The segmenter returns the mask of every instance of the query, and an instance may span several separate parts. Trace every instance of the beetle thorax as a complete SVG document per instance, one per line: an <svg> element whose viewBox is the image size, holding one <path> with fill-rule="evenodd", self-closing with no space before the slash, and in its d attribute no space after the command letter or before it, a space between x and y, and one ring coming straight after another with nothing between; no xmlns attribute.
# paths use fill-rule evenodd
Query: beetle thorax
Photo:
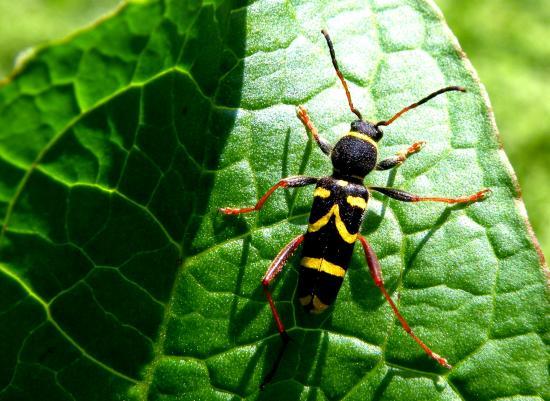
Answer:
<svg viewBox="0 0 550 401"><path fill-rule="evenodd" d="M376 167L378 153L377 142L382 136L382 132L378 128L367 122L359 120L351 123L351 130L336 143L331 153L331 159L334 170L333 176L340 178L349 178L362 179Z"/></svg>

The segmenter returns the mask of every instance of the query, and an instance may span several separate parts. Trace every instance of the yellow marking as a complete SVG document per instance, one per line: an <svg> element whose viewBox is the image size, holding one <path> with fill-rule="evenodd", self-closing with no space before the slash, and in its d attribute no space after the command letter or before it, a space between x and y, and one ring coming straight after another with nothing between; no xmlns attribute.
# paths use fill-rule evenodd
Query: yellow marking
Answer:
<svg viewBox="0 0 550 401"><path fill-rule="evenodd" d="M358 207L364 210L365 209L366 209L367 204L366 202L363 198L349 195L346 199L348 204L349 204L352 206Z"/></svg>
<svg viewBox="0 0 550 401"><path fill-rule="evenodd" d="M327 305L320 301L320 300L317 296L313 296L313 309L309 312L316 314L322 313L322 312L328 308L328 305Z"/></svg>
<svg viewBox="0 0 550 401"><path fill-rule="evenodd" d="M327 224L332 216L333 214L335 217L335 224L338 232L344 241L350 243L354 243L357 237L357 233L353 234L350 233L342 220L340 216L339 210L339 206L336 204L334 204L327 214L326 214L315 222L308 225L308 232L315 232L319 230Z"/></svg>
<svg viewBox="0 0 550 401"><path fill-rule="evenodd" d="M329 197L331 193L330 191L326 189L321 187L317 187L314 192L314 197L328 198Z"/></svg>
<svg viewBox="0 0 550 401"><path fill-rule="evenodd" d="M370 143L376 148L378 147L378 144L369 136L365 134L362 134L358 132L351 131L345 136L351 136Z"/></svg>
<svg viewBox="0 0 550 401"><path fill-rule="evenodd" d="M341 219L339 215L339 208L338 210L337 208L335 213L336 217L335 221L336 223L336 227L343 240L351 244L355 242L357 238L357 234L351 234L347 229L347 228L344 223Z"/></svg>
<svg viewBox="0 0 550 401"><path fill-rule="evenodd" d="M336 183L338 185L344 187L348 185L349 183L347 181L343 180L337 180Z"/></svg>
<svg viewBox="0 0 550 401"><path fill-rule="evenodd" d="M307 305L311 302L312 298L312 295L307 295L307 296L299 298L299 301L302 306L306 306Z"/></svg>
<svg viewBox="0 0 550 401"><path fill-rule="evenodd" d="M315 222L308 225L308 232L315 232L319 230L326 225L334 213L335 208L338 208L338 205L334 204L328 213L323 216Z"/></svg>
<svg viewBox="0 0 550 401"><path fill-rule="evenodd" d="M317 270L334 276L341 277L345 277L346 270L339 266L321 258L317 258L303 257L301 261L301 266Z"/></svg>

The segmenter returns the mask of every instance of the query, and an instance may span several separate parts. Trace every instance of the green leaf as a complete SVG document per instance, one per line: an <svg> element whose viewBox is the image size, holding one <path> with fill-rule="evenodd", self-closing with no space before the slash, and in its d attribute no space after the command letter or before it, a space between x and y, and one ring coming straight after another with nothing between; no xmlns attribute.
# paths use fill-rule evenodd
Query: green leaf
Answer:
<svg viewBox="0 0 550 401"><path fill-rule="evenodd" d="M25 53L25 49L37 43L64 35L84 24L88 24L106 11L118 4L119 0L85 0L81 1L61 0L35 1L31 0L25 0L18 2L0 2L0 78L6 76L13 67L14 59L18 59L18 54Z"/></svg>
<svg viewBox="0 0 550 401"><path fill-rule="evenodd" d="M158 1L130 2L102 22L59 43L40 48L0 90L0 205L3 222L0 244L0 400L206 400L229 399L539 400L550 397L544 341L548 341L547 303L543 256L538 254L511 169L501 149L484 90L431 1L377 0L369 3L312 1L257 1L249 5L236 1ZM377 172L368 177L367 184L388 185L423 194L462 195L490 186L492 198L466 207L447 207L436 204L402 204L379 197L371 201L363 231L380 257L387 288L416 333L437 352L447 357L455 368L448 372L431 361L399 326L368 273L358 248L336 304L320 317L304 314L294 297L297 259L293 258L274 286L274 299L293 340L272 383L261 393L258 388L278 353L280 341L259 281L279 249L305 229L312 191L308 189L275 193L259 214L225 218L215 211L220 206L249 206L281 177L298 174L329 175L330 163L308 138L293 112L296 104L305 104L319 129L332 143L348 129L351 118L320 31L324 26L330 30L344 75L348 78L355 103L369 121L384 119L421 96L449 84L465 85L470 92L445 94L403 117L386 129L381 151L384 158L420 139L428 142L427 148L393 172Z"/></svg>

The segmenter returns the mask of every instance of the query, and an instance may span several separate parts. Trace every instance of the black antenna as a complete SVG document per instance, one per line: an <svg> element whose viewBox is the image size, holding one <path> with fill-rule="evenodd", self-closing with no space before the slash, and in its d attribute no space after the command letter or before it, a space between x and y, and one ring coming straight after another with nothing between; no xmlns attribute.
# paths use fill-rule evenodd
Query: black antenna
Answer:
<svg viewBox="0 0 550 401"><path fill-rule="evenodd" d="M342 83L343 84L350 108L353 113L356 114L360 121L362 119L362 115L353 105L350 93L346 82L342 74L339 69L334 50L332 42L328 33L325 29L321 30L321 31L325 38L329 49L333 65L336 71L336 73Z"/></svg>
<svg viewBox="0 0 550 401"><path fill-rule="evenodd" d="M381 126L387 126L389 125L403 114L408 111L417 107L435 97L443 93L450 91L455 91L466 92L466 89L464 87L456 86L449 86L436 91L430 94L424 98L419 101L408 106L404 108L388 120L379 122L375 124L376 127Z"/></svg>

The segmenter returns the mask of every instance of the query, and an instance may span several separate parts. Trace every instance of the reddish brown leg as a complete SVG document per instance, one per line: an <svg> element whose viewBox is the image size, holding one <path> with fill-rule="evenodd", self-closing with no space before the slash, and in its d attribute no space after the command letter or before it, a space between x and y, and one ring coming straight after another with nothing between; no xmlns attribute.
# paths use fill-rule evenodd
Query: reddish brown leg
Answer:
<svg viewBox="0 0 550 401"><path fill-rule="evenodd" d="M451 204L462 203L468 203L480 201L486 199L491 194L491 190L486 188L472 195L457 197L453 198L445 197L421 196L415 195L395 188L377 187L370 187L368 188L374 190L397 200L407 202L416 202L425 201L442 202Z"/></svg>
<svg viewBox="0 0 550 401"><path fill-rule="evenodd" d="M283 344L275 361L273 366L264 379L260 386L262 390L272 379L276 372L288 343L291 339L287 334L269 290L269 285L278 275L288 260L293 254L298 247L304 240L304 235L299 235L286 245L273 260L262 280L262 285L279 332Z"/></svg>
<svg viewBox="0 0 550 401"><path fill-rule="evenodd" d="M305 127L308 132L310 132L320 149L327 155L329 155L332 149L331 145L323 138L318 134L318 131L309 117L307 110L301 105L297 107L296 112L298 117L301 121Z"/></svg>
<svg viewBox="0 0 550 401"><path fill-rule="evenodd" d="M262 285L278 328L279 333L285 332L285 329L280 319L269 290L269 285L278 275L288 260L303 241L305 235L301 234L295 238L282 249L272 262L262 280Z"/></svg>
<svg viewBox="0 0 550 401"><path fill-rule="evenodd" d="M387 170L400 165L403 164L408 157L420 151L424 147L425 143L424 141L419 141L410 146L409 146L407 150L398 152L395 156L385 159L379 162L376 167L376 170Z"/></svg>
<svg viewBox="0 0 550 401"><path fill-rule="evenodd" d="M359 235L358 237L363 247L370 273L376 285L380 290L390 305L394 313L404 329L420 346L426 353L430 357L438 362L442 366L451 369L452 367L447 361L446 359L435 353L421 340L415 335L410 327L399 311L397 307L387 292L384 286L380 265L376 255L370 245L363 236Z"/></svg>
<svg viewBox="0 0 550 401"><path fill-rule="evenodd" d="M225 214L230 215L252 212L253 211L257 211L261 209L263 205L276 189L280 188L295 187L299 187L309 185L316 183L318 179L314 177L300 176L296 176L292 177L288 177L281 180L276 184L269 189L260 199L255 206L242 208L220 208L219 211Z"/></svg>

